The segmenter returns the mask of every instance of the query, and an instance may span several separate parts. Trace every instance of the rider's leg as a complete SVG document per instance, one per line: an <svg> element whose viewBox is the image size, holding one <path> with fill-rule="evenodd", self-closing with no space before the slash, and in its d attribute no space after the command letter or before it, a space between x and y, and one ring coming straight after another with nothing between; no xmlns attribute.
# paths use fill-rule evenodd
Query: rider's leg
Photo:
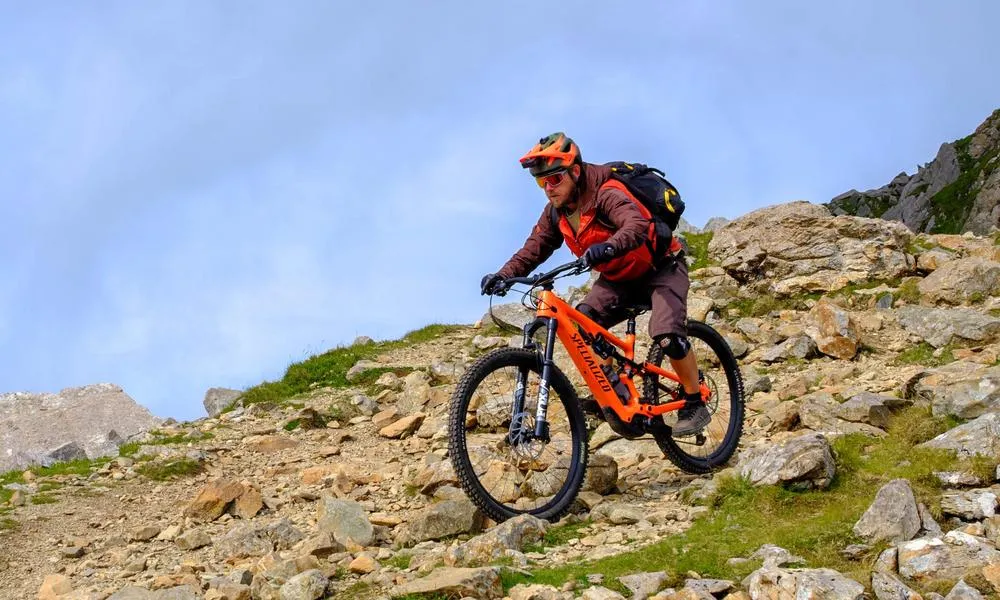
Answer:
<svg viewBox="0 0 1000 600"><path fill-rule="evenodd" d="M697 361L687 336L687 296L689 281L686 264L682 257L662 267L650 279L652 310L649 327L651 337L661 345L684 389L686 405L678 411L678 420L673 429L674 435L691 435L699 432L709 423L711 416L700 397Z"/></svg>

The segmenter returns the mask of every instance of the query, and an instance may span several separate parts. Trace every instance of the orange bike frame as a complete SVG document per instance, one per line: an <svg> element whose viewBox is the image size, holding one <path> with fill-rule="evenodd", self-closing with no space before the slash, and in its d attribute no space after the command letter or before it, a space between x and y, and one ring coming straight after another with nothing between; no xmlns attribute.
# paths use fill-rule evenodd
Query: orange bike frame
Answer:
<svg viewBox="0 0 1000 600"><path fill-rule="evenodd" d="M556 333L589 387L599 405L613 410L623 422L630 423L635 416L654 417L682 408L685 404L684 399L663 404L646 404L638 402L639 395L629 371L619 377L630 393L629 401L622 403L600 367L602 363L600 357L596 357L588 343L580 334L577 326L593 338L600 335L608 342L619 349L625 358L634 362L635 333L628 333L623 341L595 323L585 315L576 310L550 290L542 290L538 298L536 317L556 319L557 324ZM640 372L647 372L679 382L679 376L675 373L647 362L640 365ZM702 398L706 399L710 393L707 384L701 383L700 390Z"/></svg>

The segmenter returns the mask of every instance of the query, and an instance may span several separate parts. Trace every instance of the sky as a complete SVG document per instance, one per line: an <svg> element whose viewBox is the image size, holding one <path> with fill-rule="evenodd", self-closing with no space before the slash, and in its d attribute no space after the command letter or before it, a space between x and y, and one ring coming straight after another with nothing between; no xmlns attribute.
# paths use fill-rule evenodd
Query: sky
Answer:
<svg viewBox="0 0 1000 600"><path fill-rule="evenodd" d="M539 137L562 129L576 140L589 161L632 160L662 167L687 201L686 219L698 227L715 215L734 219L758 207L800 199L822 203L847 190L876 188L932 159L941 143L966 136L1000 104L998 76L1000 4L993 0L808 2L794 1L631 2L627 11L607 2L295 2L221 1L30 3L0 0L0 392L47 392L99 382L114 382L158 416L188 420L204 416L203 393L213 386L241 389L281 377L288 365L364 335L389 340L430 323L473 323L488 309L478 283L519 249L546 200L516 161ZM548 264L572 258L564 248Z"/></svg>

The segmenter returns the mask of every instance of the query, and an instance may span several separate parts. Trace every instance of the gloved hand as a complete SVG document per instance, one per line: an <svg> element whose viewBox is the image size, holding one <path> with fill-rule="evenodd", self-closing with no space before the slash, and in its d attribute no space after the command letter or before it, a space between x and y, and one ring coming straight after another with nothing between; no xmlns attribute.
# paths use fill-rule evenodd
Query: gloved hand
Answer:
<svg viewBox="0 0 1000 600"><path fill-rule="evenodd" d="M585 252L583 256L585 263L589 266L594 266L605 262L614 257L615 253L614 247L609 242L592 244Z"/></svg>
<svg viewBox="0 0 1000 600"><path fill-rule="evenodd" d="M481 281L481 295L492 295L501 289L504 278L497 274L486 274Z"/></svg>

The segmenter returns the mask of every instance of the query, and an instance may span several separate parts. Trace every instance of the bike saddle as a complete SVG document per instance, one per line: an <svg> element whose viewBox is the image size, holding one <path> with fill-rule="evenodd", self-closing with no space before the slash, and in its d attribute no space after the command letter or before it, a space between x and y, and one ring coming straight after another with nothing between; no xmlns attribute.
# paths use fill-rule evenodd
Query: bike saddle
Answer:
<svg viewBox="0 0 1000 600"><path fill-rule="evenodd" d="M638 304L634 305L624 308L624 312L627 316L631 318L635 318L639 315L647 311L651 310L651 304L647 302L647 303Z"/></svg>

